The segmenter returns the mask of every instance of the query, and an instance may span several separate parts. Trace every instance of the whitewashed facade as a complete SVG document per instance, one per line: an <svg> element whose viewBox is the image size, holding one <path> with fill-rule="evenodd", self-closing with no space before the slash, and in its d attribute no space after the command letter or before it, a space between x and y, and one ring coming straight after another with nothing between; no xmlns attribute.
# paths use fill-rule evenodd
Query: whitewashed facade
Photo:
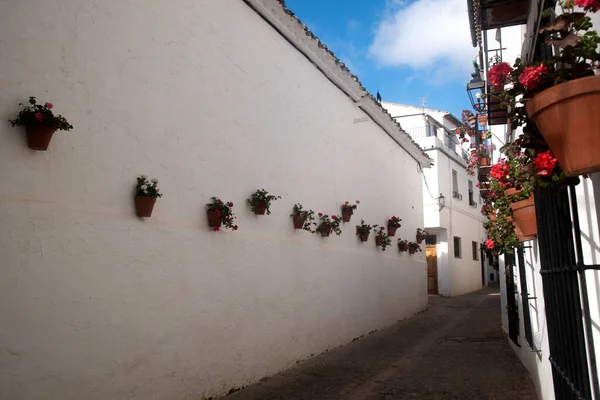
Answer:
<svg viewBox="0 0 600 400"><path fill-rule="evenodd" d="M292 366L295 362L422 311L427 305L425 254L400 254L394 245L383 254L371 241L360 244L353 233L360 219L383 225L391 214L404 219L397 235L410 238L423 223L422 170L431 164L427 156L340 64L277 0L174 1L169 2L66 0L60 2L8 0L0 3L0 120L13 118L30 94L49 102L75 126L71 132L56 132L47 152L35 152L26 147L23 130L0 123L0 350L0 399L197 399L216 396ZM326 239L293 229L289 214L295 202L328 214L339 213L342 202L360 199L361 205L341 236ZM152 218L141 220L134 216L133 189L137 175L157 177L164 197L158 200ZM239 232L212 232L207 229L205 205L213 195L234 203ZM244 203L260 187L283 197L272 205L272 216L256 217Z"/></svg>
<svg viewBox="0 0 600 400"><path fill-rule="evenodd" d="M468 174L466 168L466 153L454 132L460 121L448 112L386 102L382 104L410 135L421 145L434 161L432 168L423 172L423 192L425 229L436 238L438 294L449 296L454 296L471 292L480 289L484 283L481 279L489 279L489 275L487 263L482 267L479 245L485 240L484 219L480 212L482 202L476 185L477 178Z"/></svg>

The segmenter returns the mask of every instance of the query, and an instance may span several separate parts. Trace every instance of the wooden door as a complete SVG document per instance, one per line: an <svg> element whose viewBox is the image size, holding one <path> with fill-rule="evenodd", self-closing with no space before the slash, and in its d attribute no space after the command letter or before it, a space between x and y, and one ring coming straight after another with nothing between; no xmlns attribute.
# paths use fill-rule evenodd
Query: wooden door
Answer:
<svg viewBox="0 0 600 400"><path fill-rule="evenodd" d="M426 254L428 277L428 294L438 294L438 279L437 256L437 245L426 245Z"/></svg>

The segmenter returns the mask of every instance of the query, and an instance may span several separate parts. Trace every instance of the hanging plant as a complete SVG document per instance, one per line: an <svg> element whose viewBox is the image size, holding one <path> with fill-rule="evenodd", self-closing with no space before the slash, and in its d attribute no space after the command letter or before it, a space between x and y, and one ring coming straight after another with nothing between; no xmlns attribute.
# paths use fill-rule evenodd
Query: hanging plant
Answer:
<svg viewBox="0 0 600 400"><path fill-rule="evenodd" d="M403 220L398 217L394 216L392 216L392 217L388 219L388 235L394 237L397 230L401 226L400 222Z"/></svg>
<svg viewBox="0 0 600 400"><path fill-rule="evenodd" d="M339 236L342 232L340 228L340 217L336 215L330 217L325 214L319 213L318 216L319 217L318 222L314 222L313 224L316 225L316 229L313 231L320 233L322 237L328 237L332 230Z"/></svg>
<svg viewBox="0 0 600 400"><path fill-rule="evenodd" d="M233 206L234 206L232 202L224 202L218 198L214 197L211 197L212 203L207 203L207 214L209 227L211 227L213 231L219 231L222 224L226 228L236 231L239 227L233 224L233 220L236 218L232 210Z"/></svg>
<svg viewBox="0 0 600 400"><path fill-rule="evenodd" d="M420 252L422 251L418 243L413 242L409 242L408 245L408 250L410 255L417 253L415 252Z"/></svg>
<svg viewBox="0 0 600 400"><path fill-rule="evenodd" d="M341 208L342 210L342 214L343 222L349 222L353 213L357 208L361 201L357 200L356 200L355 204L351 204L347 201L343 204Z"/></svg>
<svg viewBox="0 0 600 400"><path fill-rule="evenodd" d="M376 235L375 240L376 246L381 246L383 252L384 251L385 251L388 246L391 245L391 240L389 235L385 233L385 228L383 227L378 227L380 228L375 230Z"/></svg>
<svg viewBox="0 0 600 400"><path fill-rule="evenodd" d="M373 226L365 224L364 220L361 219L361 224L356 226L356 235L360 237L361 242L365 242L367 241L369 236L372 229L377 227L379 225L373 225Z"/></svg>
<svg viewBox="0 0 600 400"><path fill-rule="evenodd" d="M254 213L258 215L265 215L263 214L271 215L270 207L271 203L276 200L281 198L281 196L270 195L264 188L260 190L256 190L247 201L251 208Z"/></svg>
<svg viewBox="0 0 600 400"><path fill-rule="evenodd" d="M61 115L56 115L52 112L53 104L49 102L44 103L44 105L37 104L36 98L32 96L29 99L29 106L19 102L19 105L24 107L18 114L14 120L10 120L11 126L25 126L28 145L30 149L46 151L53 135L56 130L69 130L74 127Z"/></svg>
<svg viewBox="0 0 600 400"><path fill-rule="evenodd" d="M424 229L418 228L417 231L416 235L417 243L419 244L423 243L421 242L430 234Z"/></svg>
<svg viewBox="0 0 600 400"><path fill-rule="evenodd" d="M400 238L399 240L398 238L398 246L399 252L404 252L408 251L408 240L405 240Z"/></svg>
<svg viewBox="0 0 600 400"><path fill-rule="evenodd" d="M162 195L159 191L158 186L158 180L156 179L149 180L145 175L143 175L137 178L136 193L134 200L138 217L150 217L157 198L162 197Z"/></svg>
<svg viewBox="0 0 600 400"><path fill-rule="evenodd" d="M315 219L313 210L304 210L301 204L298 203L294 205L292 214L290 216L293 220L295 230L296 229L302 229L307 231L312 232L311 225Z"/></svg>

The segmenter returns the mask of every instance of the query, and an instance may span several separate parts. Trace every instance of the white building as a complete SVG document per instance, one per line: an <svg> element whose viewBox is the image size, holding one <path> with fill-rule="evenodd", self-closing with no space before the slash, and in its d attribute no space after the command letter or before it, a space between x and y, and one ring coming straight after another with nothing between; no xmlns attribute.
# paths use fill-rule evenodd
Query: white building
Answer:
<svg viewBox="0 0 600 400"><path fill-rule="evenodd" d="M423 227L422 171L432 161L364 89L356 77L277 0L133 2L61 1L0 1L0 120L13 118L30 95L54 103L54 111L67 117L75 129L56 132L47 152L28 150L22 129L0 123L0 399L199 399L217 396L294 365L296 361L324 351L424 310L428 303L425 255L400 253L394 245L384 253L371 241L361 244L354 235L357 221L384 224L392 214L404 219L397 236L414 239L417 228ZM329 214L340 213L341 203L356 200L362 201L351 222L342 226L343 234L325 239L293 228L289 215L295 203ZM132 194L137 175L157 177L164 196L158 200L151 219L136 219ZM234 203L239 231L211 232L207 227L205 205L213 195ZM256 217L244 203L253 191L263 188L283 198L272 205L272 215Z"/></svg>
<svg viewBox="0 0 600 400"><path fill-rule="evenodd" d="M566 399L600 399L600 389L598 372L600 356L600 272L597 267L600 259L600 174L596 173L587 178L580 177L581 182L572 189L536 195L536 203L539 234L537 239L523 243L524 247L513 256L500 257L502 304L502 325L509 336L509 342L529 372L537 390L539 400ZM543 10L556 5L554 0L531 0L519 2L505 1L490 2L477 0L468 0L469 6L476 11L472 15L474 45L482 47L482 60L488 60L501 48L502 60L512 64L518 55L526 61L540 61L555 51L545 45L537 30L546 23L540 17ZM513 138L521 132L511 132L504 124L492 127L498 135L505 133L505 138ZM600 13L591 16L596 30L600 29Z"/></svg>
<svg viewBox="0 0 600 400"><path fill-rule="evenodd" d="M453 296L479 290L489 278L488 264L482 258L479 245L485 240L485 231L482 224L484 220L480 212L482 202L476 187L477 179L467 173L466 162L467 154L454 131L462 122L448 112L384 102L382 106L387 109L390 113L434 161L432 168L423 172L423 192L425 229L431 234L427 247L429 268L428 275L428 293Z"/></svg>

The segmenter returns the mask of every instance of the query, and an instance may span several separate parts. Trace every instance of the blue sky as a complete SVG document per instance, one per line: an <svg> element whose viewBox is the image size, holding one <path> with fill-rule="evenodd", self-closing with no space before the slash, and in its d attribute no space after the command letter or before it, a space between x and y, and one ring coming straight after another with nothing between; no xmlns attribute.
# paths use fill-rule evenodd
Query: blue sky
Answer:
<svg viewBox="0 0 600 400"><path fill-rule="evenodd" d="M449 111L459 117L462 110L471 107L465 89L466 83L471 79L472 63L477 51L471 44L466 0L286 0L286 6L292 11L358 76L365 87L374 95L379 89L384 101L420 106L422 98L426 98L425 107Z"/></svg>

